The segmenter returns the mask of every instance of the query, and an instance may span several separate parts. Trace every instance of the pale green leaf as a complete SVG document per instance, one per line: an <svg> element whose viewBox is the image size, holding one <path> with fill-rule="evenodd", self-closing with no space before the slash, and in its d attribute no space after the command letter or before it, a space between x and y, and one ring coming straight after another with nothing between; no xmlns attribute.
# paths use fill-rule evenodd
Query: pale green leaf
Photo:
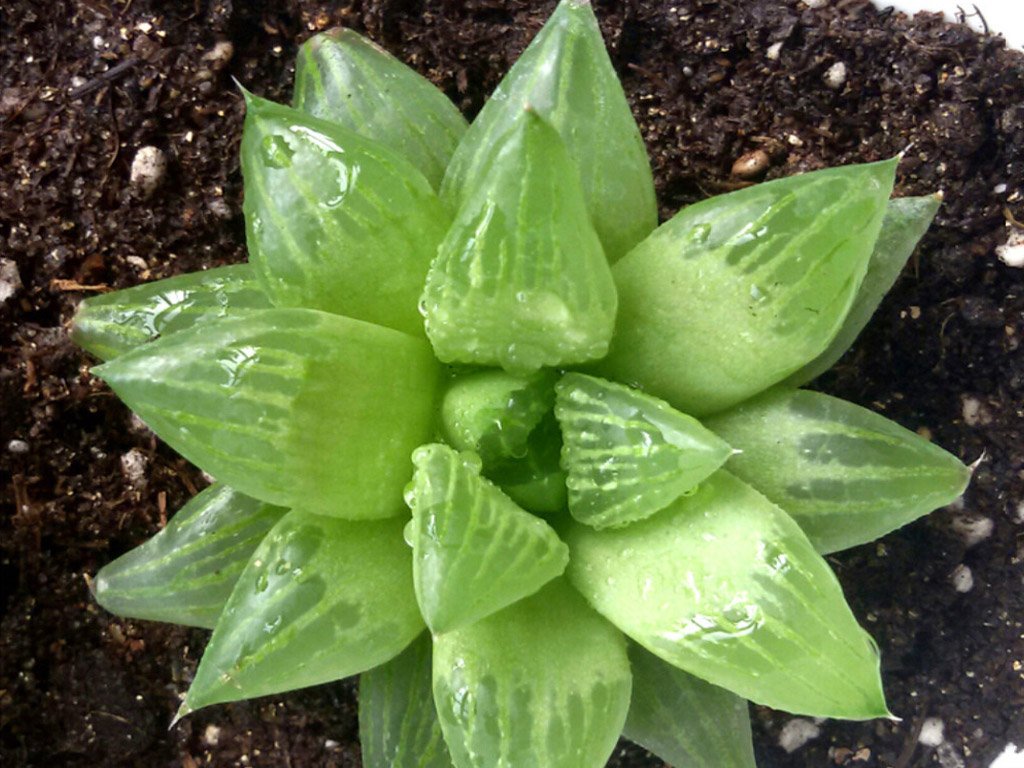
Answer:
<svg viewBox="0 0 1024 768"><path fill-rule="evenodd" d="M191 461L244 494L285 507L302 507L318 513L356 519L385 517L402 513L402 490L410 474L409 454L432 435L435 391L440 373L426 342L380 326L311 310L279 309L250 312L246 317L215 321L167 336L93 369L159 436Z"/></svg>
<svg viewBox="0 0 1024 768"><path fill-rule="evenodd" d="M941 195L899 198L890 201L863 281L851 308L839 332L822 354L788 378L785 382L793 386L802 386L832 367L852 345L898 277L905 264L931 223L941 203Z"/></svg>
<svg viewBox="0 0 1024 768"><path fill-rule="evenodd" d="M215 484L191 499L154 537L103 567L96 576L93 587L97 602L112 613L135 618L209 628L213 628L245 564L264 536L287 511L245 496L222 484Z"/></svg>
<svg viewBox="0 0 1024 768"><path fill-rule="evenodd" d="M402 520L348 521L292 510L270 531L243 571L210 639L179 715L213 704L268 695L336 680L374 668L399 654L424 628L413 594L410 554L402 538Z"/></svg>
<svg viewBox="0 0 1024 768"><path fill-rule="evenodd" d="M441 361L500 366L518 372L597 359L606 353L615 321L616 295L610 271L584 205L581 191L566 150L554 129L531 110L494 147L485 172L464 201L429 270L423 296L427 333Z"/></svg>
<svg viewBox="0 0 1024 768"><path fill-rule="evenodd" d="M556 385L557 397L555 411L563 433L562 465L567 473L569 511L577 520L597 528L616 527L644 519L693 489L722 465L731 453L730 446L694 419L673 409L665 402L636 390L598 378L570 372Z"/></svg>
<svg viewBox="0 0 1024 768"><path fill-rule="evenodd" d="M630 707L623 735L678 768L756 768L747 702L724 689L714 686L671 665L632 643L629 648L633 680L633 689Z"/></svg>
<svg viewBox="0 0 1024 768"><path fill-rule="evenodd" d="M276 306L319 309L379 324L422 337L423 325L417 303L430 262L448 226L449 216L425 178L407 160L388 148L347 129L309 116L303 112L249 95L240 156L245 185L244 209L250 260L263 287Z"/></svg>
<svg viewBox="0 0 1024 768"><path fill-rule="evenodd" d="M685 671L757 703L800 714L865 720L889 715L882 694L877 647L851 614L835 576L792 519L761 495L721 469L689 496L681 498L655 516L625 528L602 531L576 524L568 534L571 556L567 576L599 612L652 653Z"/></svg>
<svg viewBox="0 0 1024 768"><path fill-rule="evenodd" d="M585 0L562 0L545 26L506 75L470 127L452 159L442 186L442 196L456 207L472 196L471 189L487 171L487 164L508 132L515 130L527 103L552 124L561 136L577 170L589 213L610 262L618 259L653 230L657 222L657 208L651 172L643 141L605 47L590 3Z"/></svg>
<svg viewBox="0 0 1024 768"><path fill-rule="evenodd" d="M459 453L439 443L418 448L412 457L416 469L407 499L413 511L412 538L416 595L426 622L434 634L447 632L481 619L533 593L565 570L569 551L549 525L518 507L512 500L479 474L482 465L474 453Z"/></svg>
<svg viewBox="0 0 1024 768"><path fill-rule="evenodd" d="M754 487L793 516L819 552L827 553L869 542L961 496L970 478L970 471L957 458L922 437L877 414L848 402L816 392L778 388L709 421L708 425L741 451L728 462L729 470Z"/></svg>
<svg viewBox="0 0 1024 768"><path fill-rule="evenodd" d="M465 119L448 98L429 81L368 39L349 29L337 28L313 36L300 47L296 62L294 106L316 117L338 124L387 146L403 156L422 173L435 189L439 186L449 161L467 126Z"/></svg>
<svg viewBox="0 0 1024 768"><path fill-rule="evenodd" d="M402 653L383 665L367 671L360 676L359 691L359 723L363 768L451 768L452 762L443 739L432 696L431 672L432 644L429 635L425 633Z"/></svg>
<svg viewBox="0 0 1024 768"><path fill-rule="evenodd" d="M529 437L545 414L551 411L554 401L553 387L556 376L553 371L540 371L529 374L511 374L497 369L464 375L453 380L444 394L441 407L441 424L446 441L459 450L470 450L479 454L485 466L504 459L522 458L527 454Z"/></svg>
<svg viewBox="0 0 1024 768"><path fill-rule="evenodd" d="M103 360L110 359L161 336L205 322L252 309L266 309L272 307L248 264L239 264L169 278L86 299L81 303L75 316L72 337L76 344Z"/></svg>
<svg viewBox="0 0 1024 768"><path fill-rule="evenodd" d="M434 638L433 688L438 715L453 761L458 768L494 768L498 766L542 766L546 768L601 768L612 752L628 711L630 691L630 671L623 638L612 626L591 611L576 592L559 578L536 594L471 626Z"/></svg>
<svg viewBox="0 0 1024 768"><path fill-rule="evenodd" d="M840 329L864 276L891 190L896 166L895 161L829 169L760 184L690 205L651 235L612 269L621 300L615 338L602 370L612 378L642 388L694 417L718 412L775 384L822 353Z"/></svg>

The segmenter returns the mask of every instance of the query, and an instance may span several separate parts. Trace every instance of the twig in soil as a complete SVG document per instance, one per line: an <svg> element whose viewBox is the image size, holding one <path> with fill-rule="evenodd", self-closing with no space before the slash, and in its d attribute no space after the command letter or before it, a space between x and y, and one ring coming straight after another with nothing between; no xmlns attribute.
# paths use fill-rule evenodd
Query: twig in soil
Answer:
<svg viewBox="0 0 1024 768"><path fill-rule="evenodd" d="M107 70L91 80L69 92L68 98L73 101L81 98L108 85L125 74L139 64L139 58L130 57Z"/></svg>
<svg viewBox="0 0 1024 768"><path fill-rule="evenodd" d="M1017 219L1015 217L1009 207L1004 207L1003 212L1004 217L1010 225L1019 229L1024 229L1024 223Z"/></svg>
<svg viewBox="0 0 1024 768"><path fill-rule="evenodd" d="M108 292L112 289L106 284L98 284L86 285L70 279L58 279L56 278L51 280L50 287L59 290L67 292L81 291L86 292L97 292L101 293Z"/></svg>
<svg viewBox="0 0 1024 768"><path fill-rule="evenodd" d="M892 768L908 768L915 751L924 724L925 718L919 715L915 718L913 726L910 731L901 752Z"/></svg>

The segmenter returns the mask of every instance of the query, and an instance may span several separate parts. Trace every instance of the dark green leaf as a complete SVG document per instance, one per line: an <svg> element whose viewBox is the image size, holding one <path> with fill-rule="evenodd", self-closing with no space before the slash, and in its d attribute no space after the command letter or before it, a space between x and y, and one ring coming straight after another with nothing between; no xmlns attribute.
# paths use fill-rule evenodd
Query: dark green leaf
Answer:
<svg viewBox="0 0 1024 768"><path fill-rule="evenodd" d="M341 314L423 336L423 322L418 310L418 300L430 262L451 220L425 178L399 154L347 129L247 94L247 110L241 152L245 189L244 207L250 260L267 294L277 306L299 306Z"/></svg>
<svg viewBox="0 0 1024 768"><path fill-rule="evenodd" d="M610 756L625 719L630 697L630 671L623 638L614 628L590 610L576 592L559 578L536 594L473 625L435 638L433 684L439 719L454 762L458 768L494 768L498 766L542 766L546 768L600 768Z"/></svg>
<svg viewBox="0 0 1024 768"><path fill-rule="evenodd" d="M666 223L617 264L613 270L621 305L612 349L602 368L611 378L634 385L664 399L683 412L696 416L721 411L780 381L822 353L839 330L862 281L883 218L896 167L896 161L816 171L754 186L690 205Z"/></svg>
<svg viewBox="0 0 1024 768"><path fill-rule="evenodd" d="M440 443L420 447L412 456L416 468L408 500L413 511L412 536L416 593L424 619L434 634L447 632L483 618L531 594L564 571L568 558L568 550L548 524L524 511L487 480L480 477L480 461L473 453L460 454Z"/></svg>
<svg viewBox="0 0 1024 768"><path fill-rule="evenodd" d="M312 310L281 309L250 312L246 317L216 321L161 338L93 370L164 440L194 463L243 493L285 507L301 506L317 513L356 519L387 517L403 513L401 494L410 472L409 455L433 433L434 395L440 373L427 343L390 329Z"/></svg>
<svg viewBox="0 0 1024 768"><path fill-rule="evenodd" d="M247 497L226 486L217 484L199 493L174 516L165 528L148 541L103 567L97 575L94 584L95 596L100 605L118 615L213 629L245 563L268 531L287 511Z"/></svg>
<svg viewBox="0 0 1024 768"><path fill-rule="evenodd" d="M760 704L800 714L865 720L888 715L881 686L877 646L857 623L845 601L837 579L792 519L761 495L721 469L689 496L683 497L658 514L625 528L601 531L576 523L568 534L571 556L567 576L599 612L648 650L681 669Z"/></svg>
<svg viewBox="0 0 1024 768"><path fill-rule="evenodd" d="M667 663L636 645L631 645L629 649L633 679L633 689L630 707L623 735L652 752L664 761L680 768L756 768L747 702L724 689L711 685Z"/></svg>
<svg viewBox="0 0 1024 768"><path fill-rule="evenodd" d="M110 359L163 335L188 328L194 325L252 309L267 309L271 306L248 264L239 264L174 277L87 299L82 302L75 317L72 337L76 344L103 360Z"/></svg>
<svg viewBox="0 0 1024 768"><path fill-rule="evenodd" d="M435 189L439 186L449 161L467 126L462 115L443 93L427 80L371 41L348 29L338 28L313 36L300 47L296 63L294 106L314 116L337 124L387 146L403 156L422 173Z"/></svg>
<svg viewBox="0 0 1024 768"><path fill-rule="evenodd" d="M257 549L239 579L211 637L178 717L212 704L272 694L332 681L376 667L400 653L424 628L413 594L410 554L402 538L403 520L347 521L294 510L283 517Z"/></svg>
<svg viewBox="0 0 1024 768"><path fill-rule="evenodd" d="M452 762L443 739L432 696L431 679L432 644L429 635L425 633L392 661L361 674L359 688L359 720L363 768L451 768Z"/></svg>
<svg viewBox="0 0 1024 768"><path fill-rule="evenodd" d="M556 131L533 112L527 112L494 148L485 172L464 201L428 273L423 298L427 333L442 361L494 365L518 372L597 359L606 353L615 321L616 297L613 281L599 241L590 222L572 164Z"/></svg>
<svg viewBox="0 0 1024 768"><path fill-rule="evenodd" d="M832 552L869 542L961 496L969 480L970 472L958 459L922 437L877 414L853 404L815 392L779 388L708 421L709 426L730 441L740 452L729 461L727 467L793 516L820 553Z"/></svg>
<svg viewBox="0 0 1024 768"><path fill-rule="evenodd" d="M549 412L531 434L527 443L527 453L523 458L506 460L485 468L485 474L521 507L539 515L549 516L564 512L567 507L566 475L559 464L562 445L561 434L558 423L553 414Z"/></svg>
<svg viewBox="0 0 1024 768"><path fill-rule="evenodd" d="M610 262L618 259L653 230L657 222L657 208L651 172L644 144L603 42L597 22L588 0L562 0L548 22L507 74L470 127L452 159L442 186L442 196L456 207L472 196L471 189L487 171L487 165L506 134L516 129L527 103L558 130L579 174L589 213Z"/></svg>
<svg viewBox="0 0 1024 768"><path fill-rule="evenodd" d="M647 518L694 488L722 465L731 453L731 447L692 418L676 411L663 401L627 387L583 374L569 373L558 383L555 411L563 433L562 465L567 473L569 511L577 520L597 528L616 527Z"/></svg>

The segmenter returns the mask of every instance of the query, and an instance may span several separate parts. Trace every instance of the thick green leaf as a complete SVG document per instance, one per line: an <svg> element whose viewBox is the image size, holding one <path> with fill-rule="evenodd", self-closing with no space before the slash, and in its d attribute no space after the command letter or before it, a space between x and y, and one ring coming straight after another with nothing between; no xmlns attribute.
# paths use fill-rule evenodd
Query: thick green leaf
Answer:
<svg viewBox="0 0 1024 768"><path fill-rule="evenodd" d="M863 281L851 308L839 332L825 351L786 380L791 386L802 386L832 367L852 345L898 277L905 264L931 223L941 203L941 195L922 196L889 200L885 216Z"/></svg>
<svg viewBox="0 0 1024 768"><path fill-rule="evenodd" d="M241 492L268 502L351 519L380 518L402 513L402 490L409 476L409 454L433 432L434 395L440 372L426 342L386 328L313 310L279 309L250 312L246 317L216 321L167 336L93 369L158 435L188 459Z"/></svg>
<svg viewBox="0 0 1024 768"><path fill-rule="evenodd" d="M447 632L481 619L533 593L563 572L568 560L568 549L549 525L521 509L498 488L480 476L481 463L474 453L459 453L439 443L418 448L412 457L416 470L407 500L413 511L414 580L421 611L433 634Z"/></svg>
<svg viewBox="0 0 1024 768"><path fill-rule="evenodd" d="M651 172L644 144L603 42L591 5L587 0L562 0L548 22L507 74L470 127L452 159L442 186L442 197L457 207L471 196L471 189L487 171L487 163L507 133L514 130L522 118L524 105L529 104L558 130L577 169L588 209L609 261L617 260L653 230L657 223L657 208Z"/></svg>
<svg viewBox="0 0 1024 768"><path fill-rule="evenodd" d="M448 226L449 217L427 181L407 160L388 148L340 126L313 118L302 112L246 94L247 109L241 151L245 191L244 207L250 260L266 292L277 306L319 309L391 327L418 336L424 335L417 303L431 259Z"/></svg>
<svg viewBox="0 0 1024 768"><path fill-rule="evenodd" d="M485 475L495 483L520 506L533 513L548 516L564 512L567 507L566 475L559 464L562 445L561 433L558 423L553 414L549 412L531 434L527 443L527 454L522 458L506 460L485 468Z"/></svg>
<svg viewBox="0 0 1024 768"><path fill-rule="evenodd" d="M721 466L732 452L730 446L694 419L675 410L663 401L619 384L577 373L568 373L556 385L557 397L555 411L563 433L562 465L567 473L569 511L577 520L597 528L616 527L647 518L699 484Z"/></svg>
<svg viewBox="0 0 1024 768"><path fill-rule="evenodd" d="M397 655L424 629L412 589L411 558L402 538L402 520L348 521L292 510L274 527L254 553L238 581L210 639L179 715L213 704L272 694L332 681L376 667Z"/></svg>
<svg viewBox="0 0 1024 768"><path fill-rule="evenodd" d="M431 677L432 644L429 635L425 633L392 661L361 674L359 686L359 718L361 751L364 768L451 768L452 762L443 739L432 696Z"/></svg>
<svg viewBox="0 0 1024 768"><path fill-rule="evenodd" d="M494 365L517 372L598 359L606 353L615 321L616 300L615 287L599 241L590 222L572 164L556 131L530 110L493 149L483 176L465 199L429 270L423 296L427 333L442 361Z"/></svg>
<svg viewBox="0 0 1024 768"><path fill-rule="evenodd" d="M553 371L540 371L529 374L511 374L497 369L465 375L452 381L443 397L441 409L442 427L446 441L459 450L470 450L479 454L485 466L504 459L522 458L527 455L529 437L545 414L551 411L554 401L553 387L556 376Z"/></svg>
<svg viewBox="0 0 1024 768"><path fill-rule="evenodd" d="M892 187L896 160L830 169L765 183L690 205L661 227L613 268L620 301L615 340L602 369L612 378L645 389L694 417L720 411L778 382L823 352L840 328L865 273Z"/></svg>
<svg viewBox="0 0 1024 768"><path fill-rule="evenodd" d="M439 186L449 161L467 126L465 119L447 97L430 82L371 41L349 29L337 28L314 36L301 46L296 63L294 106L316 117L338 124L387 146L403 156L422 173L435 189Z"/></svg>
<svg viewBox="0 0 1024 768"><path fill-rule="evenodd" d="M708 425L741 451L729 461L727 468L791 514L819 552L827 553L869 542L961 496L970 478L970 471L957 458L922 437L877 414L845 401L815 392L778 388L709 421Z"/></svg>
<svg viewBox="0 0 1024 768"><path fill-rule="evenodd" d="M629 649L633 678L632 698L623 736L652 752L664 761L680 768L756 768L747 702L724 689L709 684L670 665L636 645L631 645Z"/></svg>
<svg viewBox="0 0 1024 768"><path fill-rule="evenodd" d="M188 328L194 325L252 309L266 309L272 307L248 264L239 264L164 279L84 300L75 316L72 337L76 344L103 360L110 359L161 336Z"/></svg>
<svg viewBox="0 0 1024 768"><path fill-rule="evenodd" d="M224 485L216 484L199 493L176 514L165 528L148 541L103 567L96 576L93 589L98 603L109 611L122 616L208 628L213 628L245 564L266 533L288 511L245 496Z"/></svg>
<svg viewBox="0 0 1024 768"><path fill-rule="evenodd" d="M602 531L576 524L568 534L571 555L568 577L596 609L645 648L679 668L755 702L794 713L862 720L888 715L881 686L878 651L870 637L858 625L845 601L837 579L792 519L748 486L721 469L698 488L695 495L681 498L655 516L625 528Z"/></svg>
<svg viewBox="0 0 1024 768"><path fill-rule="evenodd" d="M441 725L454 762L458 768L494 768L498 766L542 766L546 768L600 768L612 752L626 716L630 693L630 671L623 638L613 627L591 611L577 593L559 578L536 594L480 622L435 638L433 676L434 696Z"/></svg>

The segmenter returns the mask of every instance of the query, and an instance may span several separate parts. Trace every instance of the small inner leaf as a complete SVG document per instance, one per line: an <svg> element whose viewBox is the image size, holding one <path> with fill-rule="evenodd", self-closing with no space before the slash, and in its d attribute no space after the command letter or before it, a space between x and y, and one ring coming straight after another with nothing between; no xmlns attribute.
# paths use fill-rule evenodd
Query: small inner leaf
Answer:
<svg viewBox="0 0 1024 768"><path fill-rule="evenodd" d="M296 61L294 107L315 116L342 126L389 147L403 156L423 174L435 189L439 187L447 165L467 127L465 119L447 97L430 82L371 41L349 29L337 28L315 35L301 46Z"/></svg>
<svg viewBox="0 0 1024 768"><path fill-rule="evenodd" d="M103 567L97 575L94 584L95 597L101 606L118 615L213 629L243 567L266 533L288 511L245 496L224 485L216 484L197 494L174 516L165 528L149 540Z"/></svg>
<svg viewBox="0 0 1024 768"><path fill-rule="evenodd" d="M431 670L432 644L428 634L424 633L403 652L385 664L361 674L359 685L359 725L363 768L452 768L452 762L443 739L432 696Z"/></svg>
<svg viewBox="0 0 1024 768"><path fill-rule="evenodd" d="M402 538L402 520L346 521L292 510L267 534L242 573L209 641L179 716L212 704L267 695L332 681L376 667L397 655L424 629L412 589L411 559Z"/></svg>
<svg viewBox="0 0 1024 768"><path fill-rule="evenodd" d="M577 520L597 528L618 527L650 516L696 486L721 466L732 452L730 446L694 419L673 409L663 401L627 387L594 377L570 372L556 385L557 399L555 409L564 437L562 464L567 473L569 511Z"/></svg>
<svg viewBox="0 0 1024 768"><path fill-rule="evenodd" d="M565 511L567 507L566 475L560 464L562 438L558 423L553 413L549 411L530 435L527 444L527 453L523 458L505 460L484 469L486 476L521 507L529 511L549 518Z"/></svg>
<svg viewBox="0 0 1024 768"><path fill-rule="evenodd" d="M820 553L828 553L867 543L956 499L963 493L971 473L957 458L922 437L877 414L845 401L815 392L778 388L711 420L707 424L741 451L729 461L727 468L791 514Z"/></svg>
<svg viewBox="0 0 1024 768"><path fill-rule="evenodd" d="M241 152L245 191L244 207L249 258L264 288L276 306L318 309L375 323L423 337L423 324L417 303L430 262L451 220L425 178L404 158L388 148L340 126L313 118L303 112L246 94L247 109Z"/></svg>
<svg viewBox="0 0 1024 768"><path fill-rule="evenodd" d="M102 360L108 360L156 338L212 320L254 309L269 309L271 304L259 285L250 265L239 264L169 278L86 299L81 303L75 317L72 338L78 345Z"/></svg>
<svg viewBox="0 0 1024 768"><path fill-rule="evenodd" d="M613 627L590 610L576 592L559 578L536 594L477 623L435 638L433 685L439 719L454 762L458 768L494 768L498 766L542 766L546 768L601 768L612 753L626 716L630 693L630 671L623 638Z"/></svg>
<svg viewBox="0 0 1024 768"><path fill-rule="evenodd" d="M635 644L631 644L628 651L634 680L630 707L623 736L651 751L667 763L684 768L756 768L747 702L724 689L716 687L665 662Z"/></svg>
<svg viewBox="0 0 1024 768"><path fill-rule="evenodd" d="M840 328L864 276L892 189L896 160L817 171L761 184L690 205L663 225L613 268L621 304L612 348L601 368L609 377L642 388L694 417L719 412L773 385L821 354Z"/></svg>
<svg viewBox="0 0 1024 768"><path fill-rule="evenodd" d="M531 594L564 571L568 558L568 550L548 524L524 511L490 482L480 477L480 462L474 454L460 454L439 443L420 447L412 457L416 470L408 499L413 515L414 576L417 596L425 621L435 634L447 632L483 618Z"/></svg>
<svg viewBox="0 0 1024 768"><path fill-rule="evenodd" d="M516 373L601 358L607 351L617 310L615 288L600 243L589 220L575 172L557 133L532 111L527 111L496 148L485 174L464 201L428 272L423 298L427 333L441 361L501 366Z"/></svg>
<svg viewBox="0 0 1024 768"><path fill-rule="evenodd" d="M860 720L888 716L881 685L877 646L857 623L845 601L838 580L795 523L782 510L724 470L717 471L691 496L682 497L658 514L628 527L602 531L576 524L567 535L572 557L566 575L596 610L649 651L681 669L757 703L799 714Z"/></svg>

